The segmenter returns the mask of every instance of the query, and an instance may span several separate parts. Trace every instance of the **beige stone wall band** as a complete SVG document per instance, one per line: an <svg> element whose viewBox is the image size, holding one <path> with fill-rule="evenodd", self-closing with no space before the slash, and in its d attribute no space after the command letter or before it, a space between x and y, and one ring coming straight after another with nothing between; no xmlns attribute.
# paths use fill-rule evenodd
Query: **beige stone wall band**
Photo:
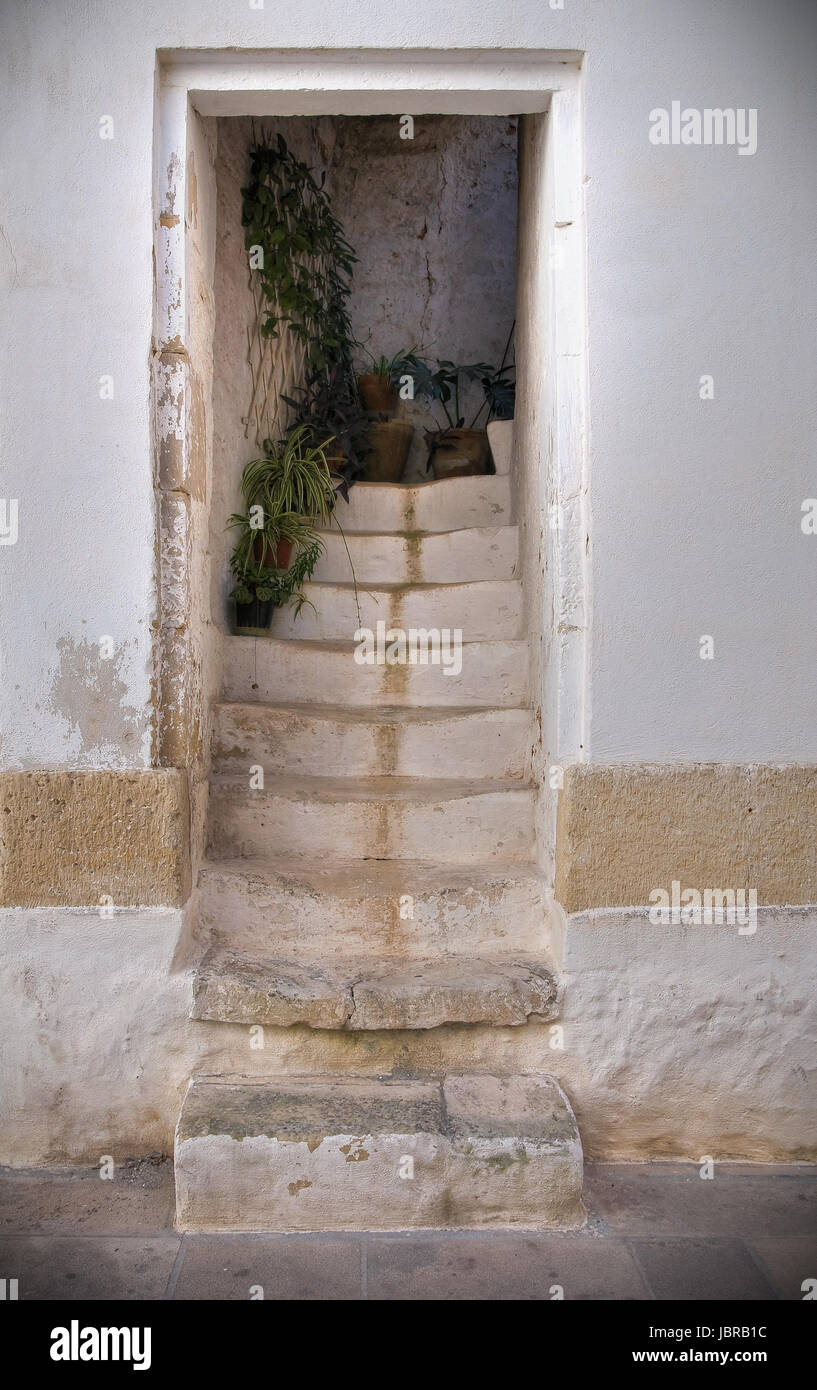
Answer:
<svg viewBox="0 0 817 1390"><path fill-rule="evenodd" d="M189 814L186 776L175 768L138 771L37 771L0 773L0 906L90 906L109 902L115 907L143 905L181 906L190 894Z"/></svg>
<svg viewBox="0 0 817 1390"><path fill-rule="evenodd" d="M567 767L559 797L557 833L556 897L569 913L597 907L649 905L651 891L679 880L683 887L755 889L758 904L791 905L817 902L817 766L596 764L588 763Z"/></svg>

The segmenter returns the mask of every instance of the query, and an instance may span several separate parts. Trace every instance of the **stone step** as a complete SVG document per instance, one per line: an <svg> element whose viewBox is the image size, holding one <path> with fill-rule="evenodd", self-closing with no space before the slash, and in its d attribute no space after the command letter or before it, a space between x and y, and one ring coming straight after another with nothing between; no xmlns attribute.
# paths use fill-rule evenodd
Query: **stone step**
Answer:
<svg viewBox="0 0 817 1390"><path fill-rule="evenodd" d="M358 585L397 584L450 584L491 580L511 580L517 572L518 552L517 527L503 526L410 535L330 531L322 533L324 549L312 577L315 582L350 583L353 571Z"/></svg>
<svg viewBox="0 0 817 1390"><path fill-rule="evenodd" d="M291 702L362 707L482 707L503 708L524 706L528 692L528 647L525 641L474 642L463 646L461 672L438 665L406 665L360 664L356 661L354 643L334 644L238 636L223 638L223 697L229 701Z"/></svg>
<svg viewBox="0 0 817 1390"><path fill-rule="evenodd" d="M556 1081L547 1075L448 1075L442 1081L377 1079L345 1076L222 1080L194 1077L185 1096L175 1135L176 1225L186 1231L299 1231L485 1227L575 1227L583 1224L581 1140L570 1104Z"/></svg>
<svg viewBox="0 0 817 1390"><path fill-rule="evenodd" d="M409 959L461 951L486 955L509 950L534 953L546 949L550 939L549 905L544 875L533 865L510 863L462 866L415 861L317 862L280 859L204 861L198 877L200 919L211 940L277 955L310 955L315 958L393 956Z"/></svg>
<svg viewBox="0 0 817 1390"><path fill-rule="evenodd" d="M415 533L449 531L466 528L497 527L511 522L511 492L509 476L485 475L427 482L413 486L386 484L356 484L350 491L348 504L340 498L337 509L338 519L345 532Z"/></svg>
<svg viewBox="0 0 817 1390"><path fill-rule="evenodd" d="M557 985L543 958L455 956L409 961L403 959L314 961L255 954L216 945L208 950L196 973L191 1018L206 1021L275 1027L303 1025L311 1028L353 1031L430 1029L447 1024L523 1025L531 1017L547 1021L557 1015Z"/></svg>
<svg viewBox="0 0 817 1390"><path fill-rule="evenodd" d="M249 778L217 777L210 779L209 846L214 858L253 857L275 854L298 858L405 859L467 863L495 860L530 861L534 856L534 788L517 781L452 781L390 777L351 779L274 777L265 789L250 789Z"/></svg>
<svg viewBox="0 0 817 1390"><path fill-rule="evenodd" d="M274 705L235 702L217 704L213 711L212 757L214 772L248 774L250 766L262 766L265 772L354 778L382 775L503 779L528 776L537 732L533 712L523 709L476 710L348 709L314 705Z"/></svg>
<svg viewBox="0 0 817 1390"><path fill-rule="evenodd" d="M355 634L361 627L376 632L378 622L384 623L387 629L447 630L451 635L459 631L461 643L517 639L522 633L522 585L513 579L481 582L428 585L358 586L357 593L351 583L331 584L306 583L302 591L307 601L298 613L294 604L274 610L270 630L273 637L307 641L356 642ZM446 664L453 664L445 650L442 657Z"/></svg>

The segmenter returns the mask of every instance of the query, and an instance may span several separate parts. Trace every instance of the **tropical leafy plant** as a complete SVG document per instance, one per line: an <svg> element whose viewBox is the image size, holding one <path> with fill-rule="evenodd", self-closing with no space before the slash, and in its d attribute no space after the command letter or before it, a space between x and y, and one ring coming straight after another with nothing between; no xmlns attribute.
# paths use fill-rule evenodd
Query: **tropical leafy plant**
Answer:
<svg viewBox="0 0 817 1390"><path fill-rule="evenodd" d="M440 429L464 428L465 420L461 407L461 392L467 382L480 381L494 373L495 369L485 363L476 363L468 365L459 365L449 360L438 360L435 369L424 359L410 353L407 358L408 370L414 378L414 395L441 407L445 417L445 423Z"/></svg>
<svg viewBox="0 0 817 1390"><path fill-rule="evenodd" d="M449 360L438 360L435 367L426 359L413 352L406 354L402 367L413 376L415 396L442 407L446 423L438 425L440 431L465 428L465 419L461 405L461 396L467 383L478 382L482 385L483 400L467 428L474 429L487 407L487 420L512 418L515 404L515 366L507 361L514 330L512 325L499 369L483 362L459 365Z"/></svg>
<svg viewBox="0 0 817 1390"><path fill-rule="evenodd" d="M476 424L486 406L488 410L487 422L494 420L509 420L513 418L515 407L515 363L507 361L514 335L515 325L514 319L505 347L499 368L482 379L484 401L471 426Z"/></svg>

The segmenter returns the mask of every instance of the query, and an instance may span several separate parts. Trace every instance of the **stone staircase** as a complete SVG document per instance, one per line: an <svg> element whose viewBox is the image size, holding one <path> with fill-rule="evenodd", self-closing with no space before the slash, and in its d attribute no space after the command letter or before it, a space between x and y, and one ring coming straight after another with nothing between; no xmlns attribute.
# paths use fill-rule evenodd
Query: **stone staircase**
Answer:
<svg viewBox="0 0 817 1390"><path fill-rule="evenodd" d="M507 476L454 479L411 487L357 486L340 513L345 534L327 532L324 555L306 592L315 607L277 612L269 639L226 638L224 700L215 708L208 855L199 875L200 921L209 945L197 971L191 1017L201 1021L362 1034L453 1025L534 1026L558 1016L558 986L545 941L545 884L535 862L532 754L536 731L527 691L527 653ZM581 1216L581 1147L572 1110L557 1084L546 1076L447 1075L428 1079L334 1075L294 1078L195 1077L185 1100L176 1135L178 1222L185 1229L338 1229L363 1223L373 1229L489 1223L574 1224ZM354 658L354 633L382 622L390 629L462 629L462 670L454 674L440 665L359 665ZM400 1161L411 1159L414 1182L395 1180ZM263 768L263 786L251 786L251 769ZM356 572L358 595L350 581L348 549Z"/></svg>

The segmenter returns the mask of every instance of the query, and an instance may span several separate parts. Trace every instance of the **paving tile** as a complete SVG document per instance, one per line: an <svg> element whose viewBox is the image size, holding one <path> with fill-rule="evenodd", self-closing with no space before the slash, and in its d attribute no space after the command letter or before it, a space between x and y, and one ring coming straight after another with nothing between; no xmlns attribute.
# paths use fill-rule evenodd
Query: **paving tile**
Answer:
<svg viewBox="0 0 817 1390"><path fill-rule="evenodd" d="M253 1286L262 1287L265 1300L311 1300L348 1301L361 1299L361 1254L359 1240L317 1236L247 1235L193 1235L185 1237L182 1265L173 1296L175 1300L250 1300Z"/></svg>
<svg viewBox="0 0 817 1390"><path fill-rule="evenodd" d="M741 1241L729 1239L708 1240L695 1238L673 1239L634 1239L628 1242L657 1300L696 1300L716 1301L733 1299L747 1301L772 1300L777 1297L774 1287L758 1268L749 1251Z"/></svg>
<svg viewBox="0 0 817 1390"><path fill-rule="evenodd" d="M801 1239L771 1240L758 1240L750 1243L750 1248L757 1261L770 1277L782 1298L789 1300L803 1300L807 1291L811 1293L813 1299L817 1293L817 1237L806 1237ZM802 1285L807 1280L815 1281L815 1289L803 1290Z"/></svg>
<svg viewBox="0 0 817 1390"><path fill-rule="evenodd" d="M23 1300L109 1300L118 1299L151 1300L163 1297L179 1245L179 1236L167 1235L160 1237L101 1237L5 1236L0 1239L0 1276L18 1279L18 1299Z"/></svg>
<svg viewBox="0 0 817 1390"><path fill-rule="evenodd" d="M554 1286L562 1287L564 1299L623 1300L649 1298L647 1288L624 1242L573 1234L491 1233L370 1239L367 1243L367 1287L369 1300L549 1300L555 1297Z"/></svg>
<svg viewBox="0 0 817 1390"><path fill-rule="evenodd" d="M603 1219L613 1233L636 1236L689 1235L770 1238L817 1233L817 1176L734 1176L716 1165L714 1178L702 1180L695 1165L678 1166L679 1171L672 1175L656 1173L646 1166L601 1165L588 1168L585 1180L585 1201L592 1216Z"/></svg>
<svg viewBox="0 0 817 1390"><path fill-rule="evenodd" d="M98 1169L35 1172L0 1169L0 1234L31 1234L57 1232L76 1234L158 1234L172 1229L175 1199L172 1161L157 1163L142 1161L119 1166L110 1180L100 1178Z"/></svg>

